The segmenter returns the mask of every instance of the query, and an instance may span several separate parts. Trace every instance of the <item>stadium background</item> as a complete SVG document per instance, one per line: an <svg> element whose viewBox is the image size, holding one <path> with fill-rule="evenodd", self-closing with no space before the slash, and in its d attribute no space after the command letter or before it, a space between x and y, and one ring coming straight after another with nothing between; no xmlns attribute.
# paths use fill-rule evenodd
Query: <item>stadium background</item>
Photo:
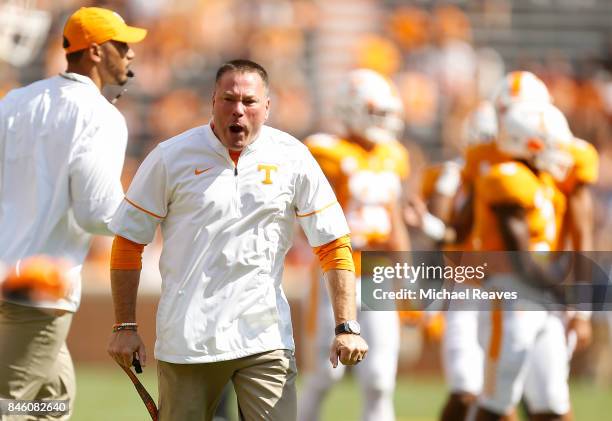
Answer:
<svg viewBox="0 0 612 421"><path fill-rule="evenodd" d="M333 130L335 86L347 70L358 66L370 67L392 78L398 84L406 112L407 129L403 140L411 153L410 189L418 188L420 171L427 164L457 155L462 119L506 71L517 69L531 70L547 83L558 107L567 115L575 135L593 142L601 155L601 174L595 190L597 250L612 250L612 144L609 139L612 114L612 0L469 0L443 1L357 0L127 0L103 1L42 0L1 0L0 5L0 97L13 88L62 71L65 67L60 32L67 16L79 6L99 5L119 11L129 23L150 29L147 39L134 47L137 56L133 66L136 75L117 104L129 123L130 138L123 180L126 187L143 157L160 141L208 121L215 68L227 59L246 56L262 64L270 71L272 100L271 124L300 138L319 130ZM77 370L79 386L75 420L116 419L146 419L146 415L128 381L112 363L105 350L112 317L108 277L109 239L96 238L84 270L84 297L68 341ZM404 420L434 420L444 398L438 355L439 340L437 330L403 326L399 385L396 398L398 418ZM612 351L604 317L595 317L595 340L590 349L574 358L573 389L577 420L610 420L612 383ZM287 259L285 287L293 308L300 369L308 369L308 340L302 333L310 279L306 276L312 258L310 248L300 240ZM138 316L152 355L154 316L160 281L156 266L160 242L146 249ZM327 401L326 420L356 420L358 408L356 389L349 378ZM154 370L150 364L145 382L155 391ZM111 90L105 92L110 98L119 92ZM418 234L413 235L416 248L419 243Z"/></svg>

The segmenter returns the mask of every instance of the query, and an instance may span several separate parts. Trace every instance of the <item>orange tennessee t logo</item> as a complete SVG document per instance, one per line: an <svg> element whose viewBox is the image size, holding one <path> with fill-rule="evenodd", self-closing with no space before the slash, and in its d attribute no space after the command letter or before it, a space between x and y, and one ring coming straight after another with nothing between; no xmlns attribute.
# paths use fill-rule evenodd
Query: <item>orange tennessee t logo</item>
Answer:
<svg viewBox="0 0 612 421"><path fill-rule="evenodd" d="M272 184L271 173L271 171L277 171L278 167L274 165L260 164L258 166L258 171L260 171L264 170L265 172L265 177L262 181L263 184Z"/></svg>
<svg viewBox="0 0 612 421"><path fill-rule="evenodd" d="M196 176L208 171L214 167L208 167L210 168L205 168L207 169L200 170L196 168L194 171L194 172Z"/></svg>

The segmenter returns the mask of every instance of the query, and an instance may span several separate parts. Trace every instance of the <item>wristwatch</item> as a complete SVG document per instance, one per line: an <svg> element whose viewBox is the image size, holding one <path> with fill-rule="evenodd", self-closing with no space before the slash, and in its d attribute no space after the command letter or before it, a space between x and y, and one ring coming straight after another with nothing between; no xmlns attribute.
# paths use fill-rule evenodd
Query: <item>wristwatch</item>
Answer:
<svg viewBox="0 0 612 421"><path fill-rule="evenodd" d="M355 320L350 320L336 326L335 329L335 334L337 335L345 333L351 334L360 335L360 324Z"/></svg>

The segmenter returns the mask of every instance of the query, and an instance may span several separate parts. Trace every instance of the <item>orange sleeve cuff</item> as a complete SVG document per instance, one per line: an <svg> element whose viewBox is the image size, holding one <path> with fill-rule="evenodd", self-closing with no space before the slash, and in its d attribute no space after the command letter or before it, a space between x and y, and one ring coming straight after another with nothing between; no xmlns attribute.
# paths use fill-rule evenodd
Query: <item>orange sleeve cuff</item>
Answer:
<svg viewBox="0 0 612 421"><path fill-rule="evenodd" d="M111 270L117 269L122 270L140 270L142 267L142 255L144 248L144 244L139 244L120 236L115 236L112 246L110 266Z"/></svg>
<svg viewBox="0 0 612 421"><path fill-rule="evenodd" d="M313 248L314 253L318 256L320 265L323 271L326 272L332 269L347 270L355 272L355 267L352 256L352 249L349 235L346 235L331 242L318 247Z"/></svg>

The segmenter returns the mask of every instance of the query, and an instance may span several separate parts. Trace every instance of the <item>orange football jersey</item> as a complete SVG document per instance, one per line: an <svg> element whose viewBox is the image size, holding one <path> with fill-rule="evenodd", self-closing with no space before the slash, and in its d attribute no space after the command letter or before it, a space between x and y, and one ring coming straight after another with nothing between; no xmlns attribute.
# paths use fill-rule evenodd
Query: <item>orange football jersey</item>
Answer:
<svg viewBox="0 0 612 421"><path fill-rule="evenodd" d="M441 173L442 169L442 164L432 164L434 165L429 165L423 169L421 176L421 197L426 201L431 197L435 190L436 183Z"/></svg>
<svg viewBox="0 0 612 421"><path fill-rule="evenodd" d="M565 212L565 197L557 187L549 174L541 172L537 175L524 164L516 161L510 161L493 165L486 174L476 179L475 191L474 245L477 250L490 251L500 251L506 249L499 227L497 218L492 209L495 205L516 205L524 209L529 232L531 250L554 250L556 246L562 219Z"/></svg>
<svg viewBox="0 0 612 421"><path fill-rule="evenodd" d="M592 184L597 181L599 168L599 156L597 151L592 144L584 140L575 137L572 142L567 145L567 151L572 156L574 163L567 176L563 181L559 183L559 187L564 194L571 194L576 185L581 183L588 184Z"/></svg>
<svg viewBox="0 0 612 421"><path fill-rule="evenodd" d="M388 240L391 228L391 217L388 207L400 197L403 182L409 174L408 152L398 141L375 145L370 152L357 144L333 135L318 134L311 136L304 141L317 161L331 184L345 213L351 232L351 241L355 250L369 249Z"/></svg>
<svg viewBox="0 0 612 421"><path fill-rule="evenodd" d="M493 165L511 160L510 157L499 150L494 142L489 142L485 143L479 143L467 147L465 153L465 162L462 173L463 181L466 185L472 185L479 176L488 172Z"/></svg>

